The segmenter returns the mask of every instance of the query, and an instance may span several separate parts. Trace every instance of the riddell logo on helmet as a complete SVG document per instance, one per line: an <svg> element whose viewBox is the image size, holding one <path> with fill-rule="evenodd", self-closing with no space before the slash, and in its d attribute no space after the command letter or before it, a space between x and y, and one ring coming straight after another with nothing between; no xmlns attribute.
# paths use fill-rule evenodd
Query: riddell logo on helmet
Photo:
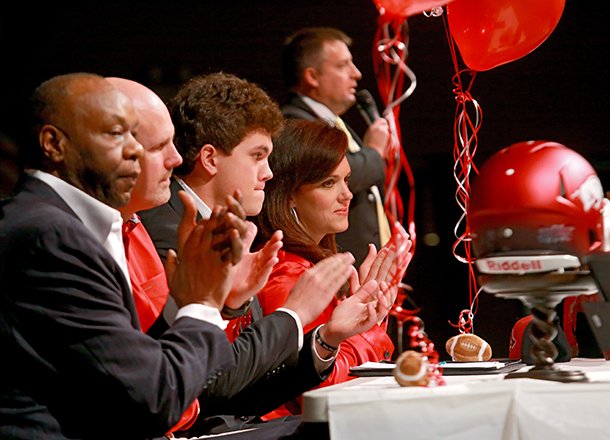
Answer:
<svg viewBox="0 0 610 440"><path fill-rule="evenodd" d="M495 274L528 274L544 272L549 272L557 270L569 270L578 268L581 264L577 256L566 254L558 254L554 255L524 256L489 257L475 260L477 267L482 273Z"/></svg>
<svg viewBox="0 0 610 440"><path fill-rule="evenodd" d="M484 262L486 269L490 272L520 272L539 271L543 269L542 262L539 260L517 261L515 260L497 261L491 261L489 260Z"/></svg>

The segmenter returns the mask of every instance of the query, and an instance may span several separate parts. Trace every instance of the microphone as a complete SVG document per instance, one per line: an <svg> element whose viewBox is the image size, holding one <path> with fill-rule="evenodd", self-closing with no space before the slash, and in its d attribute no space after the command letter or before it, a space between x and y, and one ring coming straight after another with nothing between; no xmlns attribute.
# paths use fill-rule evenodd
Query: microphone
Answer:
<svg viewBox="0 0 610 440"><path fill-rule="evenodd" d="M377 119L381 118L381 117L374 99L369 91L365 89L363 89L356 92L356 105L362 116L368 125L370 125Z"/></svg>

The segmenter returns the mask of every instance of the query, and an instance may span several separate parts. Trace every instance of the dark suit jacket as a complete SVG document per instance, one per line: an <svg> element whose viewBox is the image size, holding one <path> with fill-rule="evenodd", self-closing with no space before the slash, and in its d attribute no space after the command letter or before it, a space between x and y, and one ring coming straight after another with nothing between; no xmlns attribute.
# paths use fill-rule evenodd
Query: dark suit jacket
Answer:
<svg viewBox="0 0 610 440"><path fill-rule="evenodd" d="M113 258L51 187L36 178L26 177L15 197L2 203L0 210L0 343L3 352L0 367L0 439L43 439L120 438L140 439L160 437L172 427L195 398L224 370L234 366L234 355L223 331L213 324L186 317L178 320L158 341L142 333L127 280Z"/></svg>
<svg viewBox="0 0 610 440"><path fill-rule="evenodd" d="M336 235L337 244L341 251L350 251L356 259L356 266L360 265L368 253L368 243L374 243L378 250L380 246L379 227L374 196L370 190L371 186L376 185L383 197L383 191L385 183L385 163L383 159L374 149L364 146L360 137L348 126L348 129L361 148L360 152L348 152L347 157L352 173L350 178L349 187L353 194L349 214L349 228L344 232ZM280 109L287 118L314 120L318 117L309 106L305 103L301 97L295 94L290 94L288 100Z"/></svg>
<svg viewBox="0 0 610 440"><path fill-rule="evenodd" d="M252 307L253 321L233 342L237 365L218 379L205 390L200 400L202 411L200 418L215 414L254 415L263 415L287 401L291 400L325 380L332 368L325 371L323 376L319 375L315 369L311 351L311 334L305 335L303 349L299 352L291 347L297 347L298 334L294 319L286 313L280 311L263 318L259 303L255 296ZM146 229L153 240L160 255L165 258L169 249L177 249L177 228L183 213L183 206L177 195L181 189L180 185L172 178L170 201L160 207L138 213Z"/></svg>

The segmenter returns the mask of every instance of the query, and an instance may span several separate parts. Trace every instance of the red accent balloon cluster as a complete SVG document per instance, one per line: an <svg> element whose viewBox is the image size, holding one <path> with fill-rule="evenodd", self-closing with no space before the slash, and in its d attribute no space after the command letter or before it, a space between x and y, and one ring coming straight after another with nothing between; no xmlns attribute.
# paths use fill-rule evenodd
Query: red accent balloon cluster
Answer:
<svg viewBox="0 0 610 440"><path fill-rule="evenodd" d="M386 176L385 209L391 220L403 223L403 201L396 187L400 172L404 171L406 176L408 203L406 225L412 241L411 254L415 254L416 240L414 217L415 200L413 172L403 150L399 118L400 106L413 92L416 86L416 75L407 65L409 38L407 18L418 13L435 17L442 15L442 7L446 5L447 20L443 17L455 72L453 80L456 107L454 128L454 177L457 185L456 201L462 211L454 230L456 240L453 247L453 255L461 262L467 263L469 267L470 308L462 311L457 326L461 333L471 333L479 290L471 254L471 237L468 212L470 204L470 174L478 172L474 162L483 111L470 92L478 71L488 70L524 57L542 44L550 35L558 24L563 12L566 0L372 0L380 13L372 56L380 94L386 106L382 115L388 119L392 136L392 154L387 162ZM419 318L407 314L398 301L391 312L399 322L399 330L407 320L411 322L412 344L423 344L433 357L436 351L414 324ZM457 57L458 49L466 68L460 68Z"/></svg>
<svg viewBox="0 0 610 440"><path fill-rule="evenodd" d="M485 71L521 58L532 52L548 38L558 24L564 10L565 0L456 0L447 5L447 14L450 30L465 63L471 69L477 71Z"/></svg>

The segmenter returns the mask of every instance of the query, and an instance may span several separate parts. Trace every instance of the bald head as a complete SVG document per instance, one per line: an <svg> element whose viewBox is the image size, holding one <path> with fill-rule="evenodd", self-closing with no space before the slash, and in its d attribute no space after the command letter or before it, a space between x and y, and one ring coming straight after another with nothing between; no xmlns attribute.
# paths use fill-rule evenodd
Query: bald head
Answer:
<svg viewBox="0 0 610 440"><path fill-rule="evenodd" d="M139 160L143 153L142 147L133 136L137 122L137 115L129 98L101 76L88 73L71 73L54 77L42 83L34 92L31 99L34 113L34 132L40 151L33 164L43 171L50 173L114 208L118 208L126 204L139 173Z"/></svg>
<svg viewBox="0 0 610 440"><path fill-rule="evenodd" d="M125 95L130 98L139 118L139 125L136 131L136 138L144 146L144 157L140 160L142 172L133 191L130 203L121 210L124 218L128 218L137 211L148 210L167 202L170 196L169 185L169 179L174 168L183 161L173 145L174 127L168 110L162 99L151 89L135 81L116 77L108 77L107 80L116 88Z"/></svg>
<svg viewBox="0 0 610 440"><path fill-rule="evenodd" d="M48 124L61 127L65 130L71 130L75 124L81 124L76 119L84 115L83 109L87 111L96 107L101 97L106 95L108 89L115 89L102 77L95 74L83 72L78 72L55 76L45 81L36 88L30 98L32 113L32 141L25 144L27 151L22 151L22 159L26 165L44 170L51 171L56 164L48 161L43 149L39 148L40 136L43 127Z"/></svg>
<svg viewBox="0 0 610 440"><path fill-rule="evenodd" d="M143 85L137 82L127 79L114 77L105 78L120 91L129 97L141 119L140 123L146 125L159 122L164 118L171 120L166 105L158 95L154 91Z"/></svg>

